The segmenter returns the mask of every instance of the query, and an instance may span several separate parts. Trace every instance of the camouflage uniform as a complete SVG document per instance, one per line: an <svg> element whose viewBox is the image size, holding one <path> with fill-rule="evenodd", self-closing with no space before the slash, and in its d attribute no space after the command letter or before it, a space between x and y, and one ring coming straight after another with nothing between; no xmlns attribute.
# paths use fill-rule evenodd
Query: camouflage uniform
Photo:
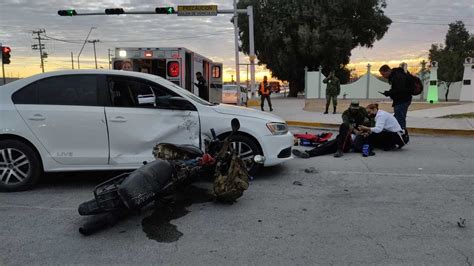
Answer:
<svg viewBox="0 0 474 266"><path fill-rule="evenodd" d="M328 109L332 98L334 111L333 113L336 113L337 99L337 97L340 93L340 82L338 78L334 76L332 77L328 77L323 80L323 83L327 84L326 91L326 109L325 113L328 113Z"/></svg>
<svg viewBox="0 0 474 266"><path fill-rule="evenodd" d="M358 128L358 126L362 125L370 127L376 124L375 123L374 119L370 118L365 108L359 106L358 100L353 100L349 109L343 112L342 116L343 122L339 129L339 134L336 139L337 139L337 151L334 157L341 157L344 152L348 152L352 145L357 143L358 149L367 142L367 139L361 136L356 136L356 140L352 144L351 135L353 130Z"/></svg>
<svg viewBox="0 0 474 266"><path fill-rule="evenodd" d="M342 115L343 124L345 124L350 130L352 133L352 130L360 125L362 125L370 127L375 125L375 121L372 119L370 119L366 110L364 107L358 107L357 111L353 113L350 109L345 110Z"/></svg>

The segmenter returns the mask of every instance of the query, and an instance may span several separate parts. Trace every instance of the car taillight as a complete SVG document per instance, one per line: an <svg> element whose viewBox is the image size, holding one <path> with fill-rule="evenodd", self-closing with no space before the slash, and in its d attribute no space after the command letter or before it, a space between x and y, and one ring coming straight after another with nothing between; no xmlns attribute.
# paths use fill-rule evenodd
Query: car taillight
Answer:
<svg viewBox="0 0 474 266"><path fill-rule="evenodd" d="M167 67L167 73L169 77L178 77L180 73L179 64L177 61L170 61L172 62L168 62Z"/></svg>

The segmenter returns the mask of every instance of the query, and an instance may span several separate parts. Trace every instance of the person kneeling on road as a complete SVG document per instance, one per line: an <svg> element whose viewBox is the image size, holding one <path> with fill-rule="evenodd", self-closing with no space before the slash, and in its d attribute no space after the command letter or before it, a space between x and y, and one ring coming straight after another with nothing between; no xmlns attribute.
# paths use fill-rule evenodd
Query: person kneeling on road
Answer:
<svg viewBox="0 0 474 266"><path fill-rule="evenodd" d="M386 151L395 149L396 148L401 149L405 144L402 136L404 132L401 127L396 118L391 114L385 111L379 109L378 104L369 104L366 108L369 116L375 118L375 127L359 126L359 130L363 132L369 134L368 140L371 149L374 147L380 148Z"/></svg>
<svg viewBox="0 0 474 266"><path fill-rule="evenodd" d="M303 158L307 158L322 155L334 153L334 157L338 158L343 156L343 153L348 151L352 148L357 151L361 151L361 146L369 141L365 138L369 135L360 131L358 127L362 125L371 126L375 123L371 120L365 108L359 106L359 102L357 100L353 100L350 106L342 115L343 122L340 126L338 135L335 139L322 144L312 150L302 151L295 149L292 151L295 156ZM369 155L375 155L372 151Z"/></svg>

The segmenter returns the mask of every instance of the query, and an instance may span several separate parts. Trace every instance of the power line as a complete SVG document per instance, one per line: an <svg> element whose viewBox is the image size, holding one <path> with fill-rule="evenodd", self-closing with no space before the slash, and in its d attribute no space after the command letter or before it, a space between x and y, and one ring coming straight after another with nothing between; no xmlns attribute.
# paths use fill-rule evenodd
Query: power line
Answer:
<svg viewBox="0 0 474 266"><path fill-rule="evenodd" d="M50 39L53 40L63 42L77 44L81 44L82 42L83 41L77 40L70 40L60 39L53 37L50 36L45 34L45 37Z"/></svg>
<svg viewBox="0 0 474 266"><path fill-rule="evenodd" d="M102 40L99 42L106 43L129 42L133 42L154 41L168 41L175 40L188 39L205 37L212 36L220 35L223 33L229 33L233 31L227 30L225 31L221 31L214 33L205 34L189 36L172 38L149 39L144 39L124 40ZM48 38L57 41L76 44L81 44L78 42L83 42L79 40L72 40L62 39L54 37L48 36L50 35L44 35Z"/></svg>
<svg viewBox="0 0 474 266"><path fill-rule="evenodd" d="M444 26L449 26L450 24L451 23L445 24L447 23L430 23L411 21L396 21L392 20L392 23L405 24L412 24L425 25ZM340 17L330 16L330 18L332 18L340 20L360 21L377 22L379 21L377 20L372 19L354 18L344 18ZM463 24L466 26L474 26L474 24Z"/></svg>
<svg viewBox="0 0 474 266"><path fill-rule="evenodd" d="M463 17L455 16L437 15L419 14L415 14L406 13L402 14L385 14L388 16L395 16L400 17L409 16L426 17L444 18L452 18L458 20L473 20L474 18L470 17Z"/></svg>

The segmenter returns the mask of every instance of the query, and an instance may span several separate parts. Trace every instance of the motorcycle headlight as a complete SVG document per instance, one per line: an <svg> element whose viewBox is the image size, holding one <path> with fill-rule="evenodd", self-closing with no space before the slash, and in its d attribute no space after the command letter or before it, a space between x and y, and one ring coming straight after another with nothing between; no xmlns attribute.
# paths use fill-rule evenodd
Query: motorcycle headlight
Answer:
<svg viewBox="0 0 474 266"><path fill-rule="evenodd" d="M283 135L287 133L288 131L288 127L286 123L270 122L266 124L267 126L267 127L273 135Z"/></svg>

